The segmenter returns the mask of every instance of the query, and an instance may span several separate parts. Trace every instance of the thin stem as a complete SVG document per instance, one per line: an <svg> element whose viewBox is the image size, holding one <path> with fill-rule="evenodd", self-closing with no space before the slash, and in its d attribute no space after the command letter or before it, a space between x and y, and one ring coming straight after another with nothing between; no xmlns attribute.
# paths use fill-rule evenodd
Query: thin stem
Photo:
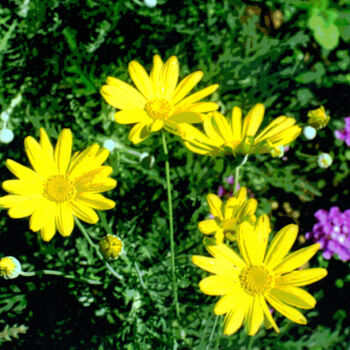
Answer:
<svg viewBox="0 0 350 350"><path fill-rule="evenodd" d="M98 246L93 243L89 235L84 227L81 223L78 218L74 217L75 222L82 233L89 244L96 252L101 261L104 262L104 263L110 272L117 278L121 280L123 280L123 276L122 276L116 272L112 266L106 261L99 249Z"/></svg>
<svg viewBox="0 0 350 350"><path fill-rule="evenodd" d="M250 337L247 350L252 350L252 348L254 340L254 336L250 336Z"/></svg>
<svg viewBox="0 0 350 350"><path fill-rule="evenodd" d="M177 319L180 319L180 312L179 308L177 290L175 270L175 259L174 242L173 219L172 196L171 192L170 171L170 166L168 156L168 152L166 140L165 133L166 132L162 131L162 138L163 150L166 157L165 164L166 179L167 187L168 204L169 218L169 230L170 238L171 260L172 278L173 294L175 306L176 315Z"/></svg>
<svg viewBox="0 0 350 350"><path fill-rule="evenodd" d="M210 348L211 341L215 332L216 327L219 317L219 315L216 315L216 316L212 330L207 344L206 349L207 350L211 349Z"/></svg>
<svg viewBox="0 0 350 350"><path fill-rule="evenodd" d="M240 164L235 168L234 185L234 189L233 193L235 194L238 190L239 186L239 178L240 168L245 164L248 159L248 155L245 155L245 156Z"/></svg>
<svg viewBox="0 0 350 350"><path fill-rule="evenodd" d="M81 282L96 285L100 285L103 283L102 282L95 280L82 277L77 277L72 275L68 275L63 272L54 270L40 270L42 271L37 271L27 272L23 271L19 274L24 277L30 277L38 275L48 275L61 276L64 278L74 280L78 282Z"/></svg>

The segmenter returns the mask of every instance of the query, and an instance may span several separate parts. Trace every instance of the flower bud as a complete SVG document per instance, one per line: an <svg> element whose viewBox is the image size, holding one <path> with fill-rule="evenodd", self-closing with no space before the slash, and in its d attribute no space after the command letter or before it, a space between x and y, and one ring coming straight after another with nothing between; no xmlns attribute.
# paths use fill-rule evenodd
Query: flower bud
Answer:
<svg viewBox="0 0 350 350"><path fill-rule="evenodd" d="M284 146L281 145L281 146L276 147L271 150L270 153L272 157L276 157L280 158L284 156Z"/></svg>
<svg viewBox="0 0 350 350"><path fill-rule="evenodd" d="M327 153L323 153L318 156L317 161L320 168L329 168L327 167L331 166L333 160L331 156Z"/></svg>
<svg viewBox="0 0 350 350"><path fill-rule="evenodd" d="M108 139L104 141L103 147L107 149L110 153L111 152L116 148L116 144L113 140L109 139Z"/></svg>
<svg viewBox="0 0 350 350"><path fill-rule="evenodd" d="M330 119L330 116L327 116L326 113L325 109L322 105L320 108L313 110L309 111L307 115L308 117L308 124L317 129L320 129L326 126L328 123Z"/></svg>
<svg viewBox="0 0 350 350"><path fill-rule="evenodd" d="M6 128L2 128L0 132L0 142L5 143L9 143L13 140L14 136L12 130Z"/></svg>
<svg viewBox="0 0 350 350"><path fill-rule="evenodd" d="M304 135L307 140L311 140L315 138L316 136L316 129L314 127L310 126L306 126L305 128L304 126L303 133Z"/></svg>
<svg viewBox="0 0 350 350"><path fill-rule="evenodd" d="M152 8L156 6L157 4L157 0L144 0L144 3L147 7Z"/></svg>
<svg viewBox="0 0 350 350"><path fill-rule="evenodd" d="M9 120L10 116L8 112L3 112L2 111L1 116L2 121L7 122Z"/></svg>
<svg viewBox="0 0 350 350"><path fill-rule="evenodd" d="M0 276L4 278L5 279L13 279L18 277L22 270L21 269L21 265L19 261L15 258L11 256L7 256L0 259Z"/></svg>
<svg viewBox="0 0 350 350"><path fill-rule="evenodd" d="M123 244L122 240L118 237L114 235L109 234L100 240L99 245L100 250L104 256L107 260L113 260L117 259L122 252L123 250Z"/></svg>

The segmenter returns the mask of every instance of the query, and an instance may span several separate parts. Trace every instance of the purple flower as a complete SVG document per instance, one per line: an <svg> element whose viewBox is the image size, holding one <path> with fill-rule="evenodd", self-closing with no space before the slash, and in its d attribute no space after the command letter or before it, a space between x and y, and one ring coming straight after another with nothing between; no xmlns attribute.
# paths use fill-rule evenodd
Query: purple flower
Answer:
<svg viewBox="0 0 350 350"><path fill-rule="evenodd" d="M345 126L343 130L336 130L335 133L335 137L343 141L348 145L346 146L350 146L350 117L346 117L345 119L344 117L345 125Z"/></svg>
<svg viewBox="0 0 350 350"><path fill-rule="evenodd" d="M317 210L314 215L318 222L313 227L312 231L305 234L306 239L310 239L320 244L323 251L323 257L328 260L336 253L340 259L345 262L350 260L350 209L343 212L340 211L339 207L335 206L329 209L329 211L322 209ZM350 124L350 117L349 119L349 126Z"/></svg>

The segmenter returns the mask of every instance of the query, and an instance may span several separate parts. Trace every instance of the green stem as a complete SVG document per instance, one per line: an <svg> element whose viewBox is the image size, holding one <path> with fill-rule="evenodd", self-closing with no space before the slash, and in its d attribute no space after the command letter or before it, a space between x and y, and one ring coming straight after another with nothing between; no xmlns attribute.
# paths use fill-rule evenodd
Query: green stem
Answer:
<svg viewBox="0 0 350 350"><path fill-rule="evenodd" d="M170 166L168 156L168 152L166 140L165 133L166 132L162 131L162 138L163 150L166 157L165 164L166 179L167 187L168 204L169 218L169 230L170 238L171 260L172 278L173 294L175 306L176 315L177 319L180 319L180 312L179 308L177 290L175 270L175 259L174 242L173 219L172 196L171 192L170 171Z"/></svg>
<svg viewBox="0 0 350 350"><path fill-rule="evenodd" d="M21 272L21 276L28 277L44 275L48 275L61 276L64 278L74 280L78 282L81 282L96 285L100 285L103 283L102 282L95 280L82 277L82 278L77 277L72 275L68 275L63 272L54 270L40 270L42 271L37 271L27 272L23 271Z"/></svg>
<svg viewBox="0 0 350 350"><path fill-rule="evenodd" d="M123 280L123 276L122 276L116 272L112 266L106 261L99 249L97 245L93 243L89 235L84 227L81 223L78 218L74 217L75 222L78 227L91 247L95 250L98 256L103 263L104 261L104 263L110 272L117 278L121 280Z"/></svg>
<svg viewBox="0 0 350 350"><path fill-rule="evenodd" d="M252 348L254 340L254 336L250 336L250 337L247 350L252 350Z"/></svg>
<svg viewBox="0 0 350 350"><path fill-rule="evenodd" d="M248 155L245 155L245 156L240 164L235 168L234 183L234 189L233 193L235 194L238 190L239 184L239 178L240 168L245 164L248 159Z"/></svg>
<svg viewBox="0 0 350 350"><path fill-rule="evenodd" d="M219 315L216 315L216 316L212 330L207 344L206 349L207 350L211 349L210 348L211 341L215 332L216 327L219 317Z"/></svg>

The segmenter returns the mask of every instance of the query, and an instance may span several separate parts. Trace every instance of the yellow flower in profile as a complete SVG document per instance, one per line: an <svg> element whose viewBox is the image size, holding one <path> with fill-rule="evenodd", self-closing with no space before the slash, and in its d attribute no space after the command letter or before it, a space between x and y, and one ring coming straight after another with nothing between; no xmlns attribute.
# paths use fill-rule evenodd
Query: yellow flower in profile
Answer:
<svg viewBox="0 0 350 350"><path fill-rule="evenodd" d="M131 61L128 68L129 74L136 87L135 88L114 77L108 77L107 84L102 87L101 93L107 103L120 110L115 115L115 122L122 124L135 124L129 135L129 139L136 144L146 139L152 132L156 132L167 127L169 123L177 124L185 122L190 123L202 123L202 118L201 113L213 111L218 109L218 104L211 102L198 102L212 93L218 88L217 83L188 96L187 95L197 84L201 79L203 75L202 71L197 71L187 76L178 84L179 70L179 63L176 56L170 57L164 65L159 55L155 55L153 61L153 66L149 76L145 70L137 61Z"/></svg>
<svg viewBox="0 0 350 350"><path fill-rule="evenodd" d="M330 116L327 116L324 106L320 106L322 107L312 110L310 110L307 115L308 117L308 124L317 129L321 129L327 125L330 119Z"/></svg>
<svg viewBox="0 0 350 350"><path fill-rule="evenodd" d="M0 207L9 208L8 215L13 218L21 218L31 216L29 226L33 232L41 231L41 236L44 241L50 241L56 232L56 227L62 236L68 236L72 233L74 225L74 216L90 224L95 224L99 219L94 209L107 210L116 206L113 201L103 197L100 193L113 189L116 185L116 181L108 176L113 172L111 167L102 165L109 155L108 149L100 148L96 143L81 152L76 152L71 159L72 143L72 134L70 129L63 129L59 136L56 146L54 150L46 132L41 127L40 132L40 144L31 135L25 138L25 150L33 170L10 159L6 161L7 168L19 179L4 181L2 185L3 189L11 194L0 197Z"/></svg>
<svg viewBox="0 0 350 350"><path fill-rule="evenodd" d="M274 150L278 152L279 147L287 144L293 141L301 132L301 128L295 124L296 122L294 118L284 116L280 116L275 119L256 136L257 132L263 120L265 109L264 104L258 104L249 111L246 117L242 121L242 110L238 107L233 107L232 114L228 119L218 112L214 112L203 121L204 133L189 124L182 124L177 127L178 131L177 133L184 141L185 146L192 151L203 155L220 156L231 154L235 155L240 154L257 154L268 153Z"/></svg>
<svg viewBox="0 0 350 350"><path fill-rule="evenodd" d="M122 252L123 250L123 244L122 240L118 237L114 235L109 234L102 238L99 242L99 247L102 253L107 260L113 260L117 259Z"/></svg>
<svg viewBox="0 0 350 350"><path fill-rule="evenodd" d="M322 268L299 269L315 254L320 247L319 243L288 254L297 237L298 227L293 224L286 226L277 233L267 248L268 243L269 229L265 219L260 216L255 227L246 222L239 225L237 239L240 255L224 244L206 246L206 248L213 257L197 256L192 257L193 263L205 270L214 274L203 279L199 284L200 290L207 295L223 296L215 305L214 312L218 315L226 314L224 321L224 334L230 335L236 332L243 324L249 336L257 333L263 321L267 328L273 327L277 333L280 332L269 310L268 303L277 311L292 321L299 324L306 324L307 320L302 313L295 308L310 309L317 303L313 296L300 287L310 284L321 279L326 276L327 271Z"/></svg>
<svg viewBox="0 0 350 350"><path fill-rule="evenodd" d="M13 279L18 277L22 271L20 262L15 258L11 256L7 256L0 259L0 276L4 278L5 279Z"/></svg>
<svg viewBox="0 0 350 350"><path fill-rule="evenodd" d="M213 218L199 222L198 227L201 232L206 235L214 235L216 244L223 243L225 237L232 241L235 240L236 228L238 224L244 221L247 221L254 225L256 218L255 213L257 206L257 201L253 198L247 199L247 191L245 187L241 187L235 194L234 196L229 198L225 205L217 195L213 194L208 194L207 199L211 214Z"/></svg>

